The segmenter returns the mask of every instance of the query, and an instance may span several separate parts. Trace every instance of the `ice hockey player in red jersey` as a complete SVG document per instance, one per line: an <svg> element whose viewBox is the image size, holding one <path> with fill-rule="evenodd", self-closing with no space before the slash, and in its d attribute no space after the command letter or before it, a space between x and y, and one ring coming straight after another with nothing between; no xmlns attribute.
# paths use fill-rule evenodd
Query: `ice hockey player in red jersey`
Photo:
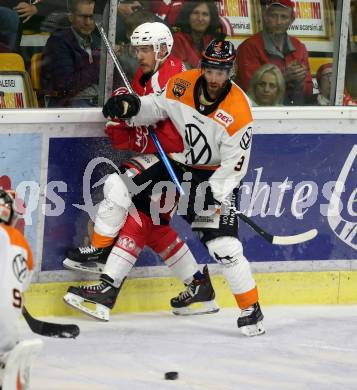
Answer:
<svg viewBox="0 0 357 390"><path fill-rule="evenodd" d="M13 193L0 189L0 286L1 290L0 299L0 389L12 389L27 388L29 381L28 371L30 367L31 357L42 347L42 341L37 339L19 342L19 320L23 303L23 294L30 284L31 276L33 269L33 260L31 250L23 234L14 227L18 214Z"/></svg>
<svg viewBox="0 0 357 390"><path fill-rule="evenodd" d="M187 285L187 293L173 299L173 313L184 315L218 312L218 307L214 299L215 295L206 266L201 274L195 259L186 243L181 240L169 224L173 210L160 214L161 224L154 224L152 220L142 209L146 210L146 203L150 202L149 195L141 194L132 197L121 175L115 173L108 176L104 185L104 199L100 204L96 218L91 246L70 250L62 265L69 269L89 271L99 269L91 266L101 263L106 263L99 266L101 272L100 283L90 286L70 287L64 298L68 304L91 316L103 320L108 320L110 310L114 305L122 284L132 268L144 246L147 245L163 258L170 270ZM170 77L184 70L183 62L169 55L173 42L171 33L167 26L162 23L144 23L135 29L131 37L131 43L135 50L139 63L139 70L133 82L133 89L140 95L147 95L151 93L161 93ZM142 153L123 163L120 169L121 173L129 175L135 183L136 177L145 177L145 170L160 161L154 153L158 152L145 127L139 126L130 129L124 121L117 120L107 122L106 131L111 139L114 149L131 150ZM164 149L168 152L178 152L183 150L182 138L169 119L157 123L155 131ZM83 301L96 303L95 311L83 305ZM113 98L126 92L121 88L114 92ZM199 307L192 308L193 303L201 302ZM138 214L130 213L134 206Z"/></svg>
<svg viewBox="0 0 357 390"><path fill-rule="evenodd" d="M110 98L103 108L103 113L106 117L127 119L132 126L149 125L170 118L183 139L184 151L170 154L173 167L180 181L186 180L188 172L193 177L187 210L183 210L193 229L199 231L201 240L207 247L212 257L222 265L222 270L241 310L237 323L242 332L251 337L265 332L262 322L263 316L258 301L258 291L247 260L244 255L242 245L237 236L238 227L237 208L237 190L241 181L247 172L251 146L253 122L249 100L241 89L230 80L235 58L235 51L231 41L213 40L202 55L201 69L190 70L174 76L170 79L164 92L141 97L131 94ZM170 179L161 160L156 167L151 167L151 177L159 181ZM196 206L204 204L203 209Z"/></svg>

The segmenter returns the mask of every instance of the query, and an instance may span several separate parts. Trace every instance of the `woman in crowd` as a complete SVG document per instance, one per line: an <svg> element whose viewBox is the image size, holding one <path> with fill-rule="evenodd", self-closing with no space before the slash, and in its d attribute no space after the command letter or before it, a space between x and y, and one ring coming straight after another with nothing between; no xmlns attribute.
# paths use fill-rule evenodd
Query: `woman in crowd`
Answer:
<svg viewBox="0 0 357 390"><path fill-rule="evenodd" d="M251 80L250 85L248 91L248 95L251 100L253 105L258 106L270 106L283 105L283 101L285 92L285 83L284 78L281 71L276 65L272 64L265 64L258 69L254 74Z"/></svg>
<svg viewBox="0 0 357 390"><path fill-rule="evenodd" d="M212 39L217 38L224 39L225 35L218 32L220 26L218 12L215 1L206 1L191 1L184 4L181 11L176 20L174 29L177 28L178 32L174 33L174 44L172 54L183 61L185 65L188 69L198 67L201 56L201 52L205 49Z"/></svg>

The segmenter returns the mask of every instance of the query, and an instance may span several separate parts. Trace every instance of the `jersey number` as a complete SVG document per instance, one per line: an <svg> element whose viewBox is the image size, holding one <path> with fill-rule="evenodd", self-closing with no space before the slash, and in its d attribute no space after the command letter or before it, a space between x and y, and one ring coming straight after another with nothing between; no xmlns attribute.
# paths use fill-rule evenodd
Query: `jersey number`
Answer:
<svg viewBox="0 0 357 390"><path fill-rule="evenodd" d="M242 168L243 164L245 160L245 158L243 155L235 167L234 170L240 172Z"/></svg>
<svg viewBox="0 0 357 390"><path fill-rule="evenodd" d="M21 308L22 306L22 296L21 292L17 289L14 288L13 291L13 306L16 308Z"/></svg>

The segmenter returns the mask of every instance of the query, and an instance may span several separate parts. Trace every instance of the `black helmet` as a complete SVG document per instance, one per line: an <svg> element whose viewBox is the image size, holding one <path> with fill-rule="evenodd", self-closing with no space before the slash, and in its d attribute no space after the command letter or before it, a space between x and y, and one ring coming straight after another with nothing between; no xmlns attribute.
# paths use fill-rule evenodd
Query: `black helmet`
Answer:
<svg viewBox="0 0 357 390"><path fill-rule="evenodd" d="M16 214L14 207L14 200L10 193L4 190L0 189L0 222L4 223L11 226L14 216L15 218Z"/></svg>
<svg viewBox="0 0 357 390"><path fill-rule="evenodd" d="M206 49L202 54L201 67L210 67L226 69L231 69L233 66L236 54L234 46L230 41L215 39L210 42Z"/></svg>

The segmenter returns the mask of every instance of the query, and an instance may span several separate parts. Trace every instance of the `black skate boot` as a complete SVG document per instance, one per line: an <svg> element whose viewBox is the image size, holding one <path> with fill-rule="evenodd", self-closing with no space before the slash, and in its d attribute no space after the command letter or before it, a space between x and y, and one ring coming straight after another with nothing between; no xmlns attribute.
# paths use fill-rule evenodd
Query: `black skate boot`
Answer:
<svg viewBox="0 0 357 390"><path fill-rule="evenodd" d="M242 310L240 315L237 321L238 328L240 328L242 333L247 336L254 336L264 334L265 330L262 321L264 317L261 310L258 302Z"/></svg>
<svg viewBox="0 0 357 390"><path fill-rule="evenodd" d="M180 315L208 314L218 312L219 308L215 301L215 293L210 279L207 264L203 270L203 277L195 279L188 285L185 291L181 292L178 296L171 299L171 306L173 309L173 314Z"/></svg>
<svg viewBox="0 0 357 390"><path fill-rule="evenodd" d="M113 245L103 248L97 248L92 245L85 247L81 247L72 249L67 252L67 258L63 262L63 266L68 269L73 270L78 270L90 273L99 274L103 273L104 266L109 255L113 247Z"/></svg>
<svg viewBox="0 0 357 390"><path fill-rule="evenodd" d="M112 285L112 280L108 275L103 274L99 283L92 285L75 287L71 286L68 288L67 293L64 297L64 301L69 305L94 318L104 321L109 321L109 314L111 309L113 308L120 290L123 283L117 288ZM84 302L95 304L96 308L93 310L86 306L81 305Z"/></svg>

